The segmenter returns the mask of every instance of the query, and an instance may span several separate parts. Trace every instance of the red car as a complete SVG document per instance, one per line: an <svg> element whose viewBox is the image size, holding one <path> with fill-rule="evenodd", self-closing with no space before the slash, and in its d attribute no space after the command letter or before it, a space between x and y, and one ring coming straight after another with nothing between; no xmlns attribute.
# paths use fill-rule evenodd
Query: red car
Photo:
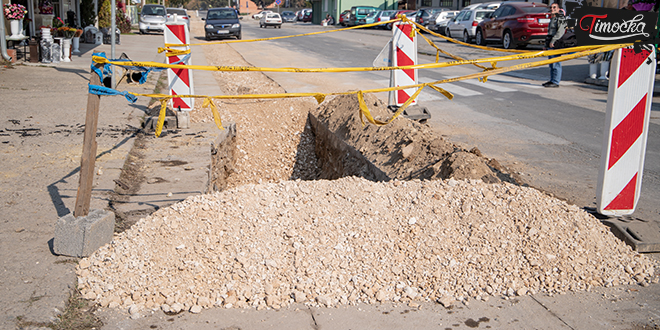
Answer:
<svg viewBox="0 0 660 330"><path fill-rule="evenodd" d="M312 22L312 12L311 10L309 11L304 12L303 19L302 17L302 22Z"/></svg>
<svg viewBox="0 0 660 330"><path fill-rule="evenodd" d="M350 10L345 10L340 14L339 23L340 25L345 26L347 25L350 18Z"/></svg>
<svg viewBox="0 0 660 330"><path fill-rule="evenodd" d="M395 13L390 16L390 20L391 20L395 19L397 15L401 14L405 14L408 18L413 19L414 15L407 16L411 13L415 11L411 10L397 10ZM392 28L392 24L390 23L391 24L387 24L386 28L391 30Z"/></svg>
<svg viewBox="0 0 660 330"><path fill-rule="evenodd" d="M475 36L475 42L479 45L486 45L487 42L501 42L506 49L519 48L523 48L530 44L544 44L551 16L550 11L547 5L541 3L525 2L504 2L498 9L478 24Z"/></svg>

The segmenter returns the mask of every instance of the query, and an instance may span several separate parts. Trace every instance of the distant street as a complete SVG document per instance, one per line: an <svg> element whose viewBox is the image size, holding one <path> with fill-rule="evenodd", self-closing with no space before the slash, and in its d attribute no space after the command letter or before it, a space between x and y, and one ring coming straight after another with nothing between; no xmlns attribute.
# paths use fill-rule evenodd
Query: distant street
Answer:
<svg viewBox="0 0 660 330"><path fill-rule="evenodd" d="M435 91L425 90L420 96L420 105L427 107L433 116L428 124L440 134L467 148L476 146L488 157L495 158L504 165L519 172L528 183L582 207L596 207L595 191L600 159L602 134L607 97L607 88L583 84L589 70L585 58L564 63L564 77L560 89L546 89L539 85L548 80L549 72L547 66L491 77L486 84L473 80L442 85L456 97L451 102ZM264 42L232 44L252 65L267 67L341 67L370 66L391 36L391 31L370 29L334 33ZM316 74L267 73L289 92L340 91L386 87L389 83L389 72L367 72L366 73ZM633 216L645 220L660 220L660 207L657 202L660 198L660 134L658 128L660 121L660 98L654 97L653 109L648 142L642 192L638 208ZM244 39L269 37L329 30L323 27L300 23L283 25L282 29L259 29L257 21L247 18L243 20ZM432 36L436 44L444 50L469 59L507 55L496 51L488 52L453 44ZM420 82L428 82L482 71L472 66L420 71ZM420 38L418 42L420 50L435 54L435 50ZM419 62L424 63L435 61L435 56L420 55ZM500 62L498 68L515 64ZM386 101L387 95L381 94L381 98Z"/></svg>

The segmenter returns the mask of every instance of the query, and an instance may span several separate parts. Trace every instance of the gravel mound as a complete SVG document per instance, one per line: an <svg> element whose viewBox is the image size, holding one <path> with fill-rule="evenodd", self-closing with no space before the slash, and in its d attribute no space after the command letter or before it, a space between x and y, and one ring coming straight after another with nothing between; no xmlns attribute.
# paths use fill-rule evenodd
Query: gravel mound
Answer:
<svg viewBox="0 0 660 330"><path fill-rule="evenodd" d="M240 308L281 308L297 302L331 306L360 303L437 301L449 306L454 300L485 299L489 297L588 290L592 287L654 282L654 261L637 253L616 238L595 218L576 207L532 189L507 183L487 184L480 180L391 181L378 183L350 177L332 181L286 181L264 184L249 184L209 195L195 196L146 217L88 258L81 260L77 268L79 288L86 299L95 299L101 306L119 307L133 314L145 309L161 309L169 314L187 310L195 313L209 307Z"/></svg>

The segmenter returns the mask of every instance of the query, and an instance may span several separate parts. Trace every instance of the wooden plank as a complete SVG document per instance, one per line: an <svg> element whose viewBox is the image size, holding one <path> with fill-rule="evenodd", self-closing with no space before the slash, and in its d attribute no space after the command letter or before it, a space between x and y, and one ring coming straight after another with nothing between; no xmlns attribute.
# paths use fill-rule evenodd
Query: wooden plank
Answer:
<svg viewBox="0 0 660 330"><path fill-rule="evenodd" d="M74 217L80 217L87 216L89 212L93 184L95 163L97 148L96 136L98 124L98 120L100 101L100 96L89 93L88 98L83 145L81 160L79 186L77 192L77 196L74 211ZM100 77L93 71L91 73L90 84L95 85L101 85ZM102 64L95 64L97 69L102 70Z"/></svg>

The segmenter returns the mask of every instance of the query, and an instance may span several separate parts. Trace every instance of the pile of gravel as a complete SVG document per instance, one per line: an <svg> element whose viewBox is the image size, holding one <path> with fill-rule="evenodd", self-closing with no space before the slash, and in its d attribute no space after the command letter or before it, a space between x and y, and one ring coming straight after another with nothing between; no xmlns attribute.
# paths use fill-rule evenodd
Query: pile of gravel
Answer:
<svg viewBox="0 0 660 330"><path fill-rule="evenodd" d="M142 310L159 308L166 312L198 311L215 306L227 308L281 308L297 302L329 306L394 301L414 305L421 301L439 301L448 306L453 300L486 299L490 296L506 296L588 290L593 287L657 281L652 260L635 252L616 238L595 218L576 207L532 189L505 183L487 184L479 180L396 181L376 183L356 178L345 178L333 181L286 181L259 185L249 184L210 195L195 196L148 216L78 265L79 287L85 299L94 299L102 306L123 308L136 316Z"/></svg>

